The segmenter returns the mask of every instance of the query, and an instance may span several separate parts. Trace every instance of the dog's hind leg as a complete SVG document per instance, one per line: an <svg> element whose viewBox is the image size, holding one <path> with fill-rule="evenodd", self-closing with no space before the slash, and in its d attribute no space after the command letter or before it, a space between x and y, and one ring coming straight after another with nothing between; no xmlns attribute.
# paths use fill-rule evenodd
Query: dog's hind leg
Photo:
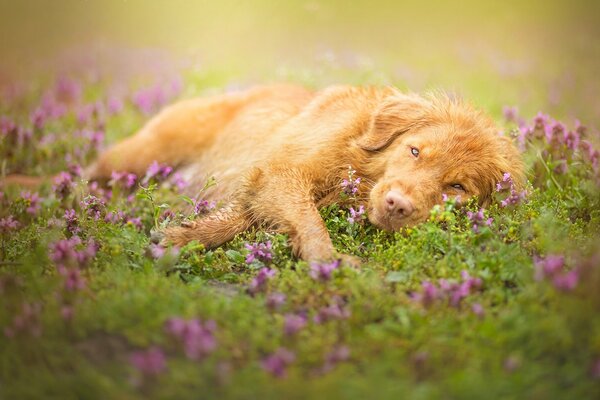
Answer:
<svg viewBox="0 0 600 400"><path fill-rule="evenodd" d="M191 221L185 221L179 226L166 228L158 234L160 241L162 245L172 245L180 247L194 240L196 240L208 248L216 247L232 239L235 235L244 231L252 225L252 221L248 214L239 206L233 204L222 208L208 216Z"/></svg>

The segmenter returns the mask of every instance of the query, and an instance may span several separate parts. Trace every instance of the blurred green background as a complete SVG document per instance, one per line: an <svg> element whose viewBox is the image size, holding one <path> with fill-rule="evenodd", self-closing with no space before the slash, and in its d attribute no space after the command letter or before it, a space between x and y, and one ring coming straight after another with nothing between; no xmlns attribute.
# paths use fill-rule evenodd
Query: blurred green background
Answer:
<svg viewBox="0 0 600 400"><path fill-rule="evenodd" d="M502 105L517 105L527 117L541 110L563 118L577 118L596 128L600 119L600 40L600 1L314 1L278 1L104 0L1 0L0 5L0 82L8 82L45 71L66 52L85 55L98 65L110 62L111 52L98 52L93 49L161 49L161 57L184 60L191 69L211 70L218 77L212 84L256 83L289 79L320 87L331 83L392 84L418 92L434 88L456 92L498 115Z"/></svg>

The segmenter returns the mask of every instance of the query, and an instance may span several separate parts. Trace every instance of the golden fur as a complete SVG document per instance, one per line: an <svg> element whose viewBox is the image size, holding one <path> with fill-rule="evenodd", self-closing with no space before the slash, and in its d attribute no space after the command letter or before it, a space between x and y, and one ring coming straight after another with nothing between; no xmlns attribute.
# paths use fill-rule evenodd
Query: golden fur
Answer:
<svg viewBox="0 0 600 400"><path fill-rule="evenodd" d="M154 160L174 166L193 182L193 187L198 191L212 175L218 183L205 194L208 199L222 201L223 207L208 216L164 230L164 242L181 246L195 239L209 247L218 246L255 224L266 224L290 235L294 253L305 259L329 259L334 256L334 248L317 208L336 201L350 164L362 181L358 197L367 207L371 223L391 231L426 220L432 206L441 202L443 193L465 197L477 196L483 206L490 201L495 184L508 171L517 183L523 182L523 166L519 153L509 139L501 136L490 119L470 106L442 95L421 96L401 93L393 88L335 86L315 92L296 86L279 85L258 88L206 98L184 100L167 108L149 121L138 133L107 150L86 172L89 179L106 179L114 169L142 174ZM411 205L410 215L391 212L386 195L390 193ZM412 148L418 148L418 158L411 153ZM464 190L451 186L461 184Z"/></svg>

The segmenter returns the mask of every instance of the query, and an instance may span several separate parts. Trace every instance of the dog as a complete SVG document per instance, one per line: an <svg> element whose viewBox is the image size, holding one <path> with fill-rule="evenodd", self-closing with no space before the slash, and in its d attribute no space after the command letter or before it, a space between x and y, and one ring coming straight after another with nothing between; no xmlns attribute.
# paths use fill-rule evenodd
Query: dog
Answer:
<svg viewBox="0 0 600 400"><path fill-rule="evenodd" d="M195 239L210 249L220 245L254 225L265 224L289 235L294 254L305 260L330 260L337 256L318 209L338 201L350 166L362 180L355 195L358 202L366 207L369 221L377 227L392 231L425 221L434 205L442 203L442 196L477 197L479 204L485 207L492 201L495 184L508 172L517 185L524 184L524 166L518 151L510 139L501 135L490 118L471 106L442 94L423 96L402 93L393 87L364 87L336 86L317 91L291 85L272 85L209 97L184 100L168 107L150 120L139 132L108 149L86 171L86 177L93 180L108 179L112 171L126 171L142 175L153 161L173 166L191 181L197 192L213 176L217 184L205 192L206 200L219 200L223 206L207 216L163 229L161 244L182 246Z"/></svg>

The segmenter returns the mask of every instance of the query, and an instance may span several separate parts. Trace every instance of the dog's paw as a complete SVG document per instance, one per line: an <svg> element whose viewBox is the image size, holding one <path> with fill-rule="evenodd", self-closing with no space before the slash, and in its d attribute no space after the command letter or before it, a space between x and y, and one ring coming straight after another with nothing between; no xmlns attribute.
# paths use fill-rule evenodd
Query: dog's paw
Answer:
<svg viewBox="0 0 600 400"><path fill-rule="evenodd" d="M340 260L342 265L358 269L362 264L362 260L358 257L345 254L337 254L336 257Z"/></svg>

